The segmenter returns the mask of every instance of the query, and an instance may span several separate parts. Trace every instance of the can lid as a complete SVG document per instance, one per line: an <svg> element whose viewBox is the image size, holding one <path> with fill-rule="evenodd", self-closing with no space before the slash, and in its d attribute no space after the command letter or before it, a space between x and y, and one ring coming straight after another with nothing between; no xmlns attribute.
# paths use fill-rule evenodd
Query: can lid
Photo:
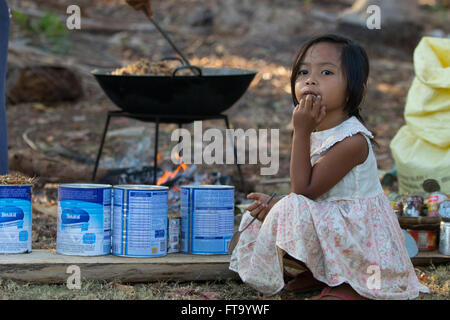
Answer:
<svg viewBox="0 0 450 320"><path fill-rule="evenodd" d="M103 184L95 184L77 183L69 183L65 184L60 184L59 187L74 188L111 188L112 186L113 185Z"/></svg>
<svg viewBox="0 0 450 320"><path fill-rule="evenodd" d="M114 185L113 188L118 189L125 189L144 190L166 190L170 189L166 186L150 185Z"/></svg>
<svg viewBox="0 0 450 320"><path fill-rule="evenodd" d="M434 179L428 179L424 181L422 186L425 191L429 193L436 192L440 191L440 186L438 182Z"/></svg>
<svg viewBox="0 0 450 320"><path fill-rule="evenodd" d="M201 184L197 185L184 185L179 188L205 188L212 189L229 189L233 188L234 190L234 186L226 185L204 185Z"/></svg>

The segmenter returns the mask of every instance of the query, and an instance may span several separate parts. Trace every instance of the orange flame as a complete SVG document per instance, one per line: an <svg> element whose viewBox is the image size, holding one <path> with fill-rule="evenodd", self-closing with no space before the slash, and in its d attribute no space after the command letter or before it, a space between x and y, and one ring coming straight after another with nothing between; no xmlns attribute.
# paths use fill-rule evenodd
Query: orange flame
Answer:
<svg viewBox="0 0 450 320"><path fill-rule="evenodd" d="M170 171L166 170L162 176L158 179L157 184L157 185L161 185L172 179L176 177L178 173L182 168L183 172L187 170L189 167L189 166L183 163L181 159L181 163L178 166L175 171ZM175 152L175 157L177 160L180 159L179 153ZM178 189L178 191L176 190L178 193L179 191Z"/></svg>
<svg viewBox="0 0 450 320"><path fill-rule="evenodd" d="M162 158L162 154L161 153L157 153L157 165L159 166L161 162Z"/></svg>

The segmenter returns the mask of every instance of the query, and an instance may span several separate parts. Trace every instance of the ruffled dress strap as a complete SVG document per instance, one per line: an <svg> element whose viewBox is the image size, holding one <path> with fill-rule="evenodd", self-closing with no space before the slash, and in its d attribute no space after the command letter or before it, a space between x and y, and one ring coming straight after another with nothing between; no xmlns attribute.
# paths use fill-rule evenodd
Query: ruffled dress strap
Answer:
<svg viewBox="0 0 450 320"><path fill-rule="evenodd" d="M322 154L330 148L335 144L343 140L348 137L352 136L358 133L362 133L366 138L373 138L373 134L355 117L353 116L338 125L332 128L325 130L312 133L311 138L311 157L313 157Z"/></svg>

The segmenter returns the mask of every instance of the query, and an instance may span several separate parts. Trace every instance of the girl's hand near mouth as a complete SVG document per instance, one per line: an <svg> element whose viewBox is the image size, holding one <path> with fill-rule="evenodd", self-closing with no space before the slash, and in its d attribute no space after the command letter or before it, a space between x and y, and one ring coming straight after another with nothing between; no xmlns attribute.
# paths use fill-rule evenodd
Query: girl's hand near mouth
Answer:
<svg viewBox="0 0 450 320"><path fill-rule="evenodd" d="M294 130L300 131L301 130L309 134L314 131L317 126L322 122L326 115L326 106L321 104L322 99L320 95L316 97L310 94L308 94L300 100L300 103L294 109L292 118L293 122Z"/></svg>

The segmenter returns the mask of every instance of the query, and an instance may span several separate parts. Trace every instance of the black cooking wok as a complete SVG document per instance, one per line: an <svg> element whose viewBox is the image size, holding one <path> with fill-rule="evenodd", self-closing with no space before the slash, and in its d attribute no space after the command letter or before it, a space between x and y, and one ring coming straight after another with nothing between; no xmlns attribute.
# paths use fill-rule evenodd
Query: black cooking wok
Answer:
<svg viewBox="0 0 450 320"><path fill-rule="evenodd" d="M229 108L244 94L258 71L251 70L230 68L200 68L192 66L176 68L173 75L110 75L112 69L97 69L92 72L107 96L120 108L128 113L153 114L170 114L203 115L217 115ZM195 75L177 75L178 70L188 68L195 70Z"/></svg>

